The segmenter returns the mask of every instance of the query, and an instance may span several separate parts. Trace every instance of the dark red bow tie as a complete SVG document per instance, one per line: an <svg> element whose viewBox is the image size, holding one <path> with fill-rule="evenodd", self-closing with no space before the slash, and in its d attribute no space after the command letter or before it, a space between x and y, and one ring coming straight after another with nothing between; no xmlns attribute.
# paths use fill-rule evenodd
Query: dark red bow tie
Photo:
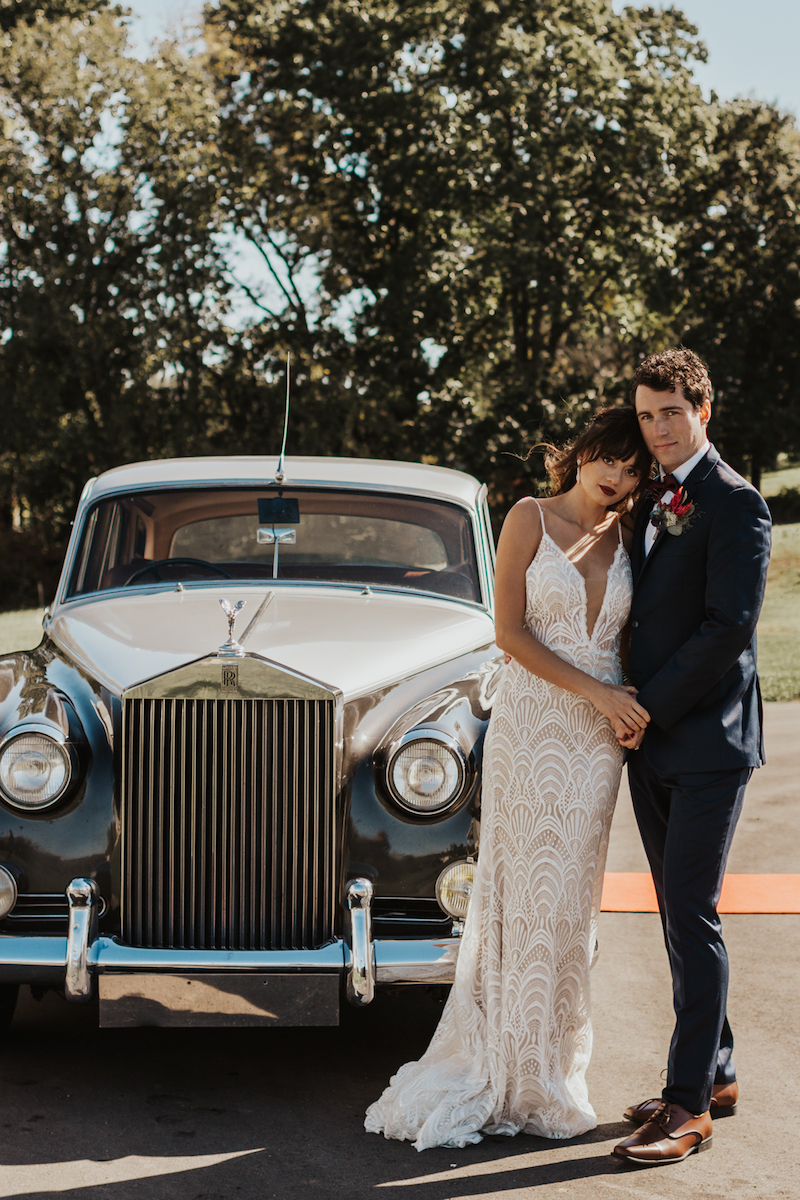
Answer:
<svg viewBox="0 0 800 1200"><path fill-rule="evenodd" d="M660 478L651 480L648 485L647 491L650 498L656 501L660 501L666 492L677 492L680 486L676 478L671 472Z"/></svg>

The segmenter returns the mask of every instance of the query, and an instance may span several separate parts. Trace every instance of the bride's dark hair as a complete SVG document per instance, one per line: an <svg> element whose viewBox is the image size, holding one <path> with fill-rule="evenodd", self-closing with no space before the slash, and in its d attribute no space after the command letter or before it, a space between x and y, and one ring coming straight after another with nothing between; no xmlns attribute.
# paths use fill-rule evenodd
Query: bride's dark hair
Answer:
<svg viewBox="0 0 800 1200"><path fill-rule="evenodd" d="M555 496L568 492L577 483L577 470L580 463L593 461L605 455L624 461L633 458L640 475L637 485L623 503L612 507L624 511L637 502L643 493L650 475L652 459L643 439L635 411L628 405L597 410L586 428L572 441L561 447L542 442L537 448L545 450L544 464L550 481L549 494Z"/></svg>

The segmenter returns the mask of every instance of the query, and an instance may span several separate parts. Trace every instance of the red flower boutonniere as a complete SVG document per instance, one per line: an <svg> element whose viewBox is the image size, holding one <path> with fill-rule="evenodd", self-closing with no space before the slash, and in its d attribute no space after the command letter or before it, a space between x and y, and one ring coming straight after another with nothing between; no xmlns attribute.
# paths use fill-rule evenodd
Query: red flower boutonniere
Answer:
<svg viewBox="0 0 800 1200"><path fill-rule="evenodd" d="M696 505L689 499L684 489L680 487L669 502L660 501L655 504L650 514L649 521L659 532L664 531L674 536L678 536L691 526L697 513Z"/></svg>

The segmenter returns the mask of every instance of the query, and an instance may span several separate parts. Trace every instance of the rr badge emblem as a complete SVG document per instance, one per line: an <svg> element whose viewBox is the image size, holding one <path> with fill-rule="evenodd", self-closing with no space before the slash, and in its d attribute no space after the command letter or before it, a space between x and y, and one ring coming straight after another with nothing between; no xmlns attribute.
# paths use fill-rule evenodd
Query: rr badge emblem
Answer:
<svg viewBox="0 0 800 1200"><path fill-rule="evenodd" d="M225 693L238 692L238 663L225 664L221 668L221 692Z"/></svg>

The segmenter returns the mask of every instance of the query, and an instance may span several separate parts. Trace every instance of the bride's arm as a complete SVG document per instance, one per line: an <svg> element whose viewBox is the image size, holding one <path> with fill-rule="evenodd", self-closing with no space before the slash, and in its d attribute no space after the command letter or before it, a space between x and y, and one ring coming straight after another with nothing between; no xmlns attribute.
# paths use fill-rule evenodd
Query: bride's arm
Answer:
<svg viewBox="0 0 800 1200"><path fill-rule="evenodd" d="M586 698L608 718L617 737L621 738L644 729L650 717L627 688L605 684L568 663L543 645L529 633L524 624L526 601L526 572L541 542L542 533L538 507L533 500L527 499L517 503L507 515L498 544L496 581L496 640L499 647L529 671L549 682Z"/></svg>

